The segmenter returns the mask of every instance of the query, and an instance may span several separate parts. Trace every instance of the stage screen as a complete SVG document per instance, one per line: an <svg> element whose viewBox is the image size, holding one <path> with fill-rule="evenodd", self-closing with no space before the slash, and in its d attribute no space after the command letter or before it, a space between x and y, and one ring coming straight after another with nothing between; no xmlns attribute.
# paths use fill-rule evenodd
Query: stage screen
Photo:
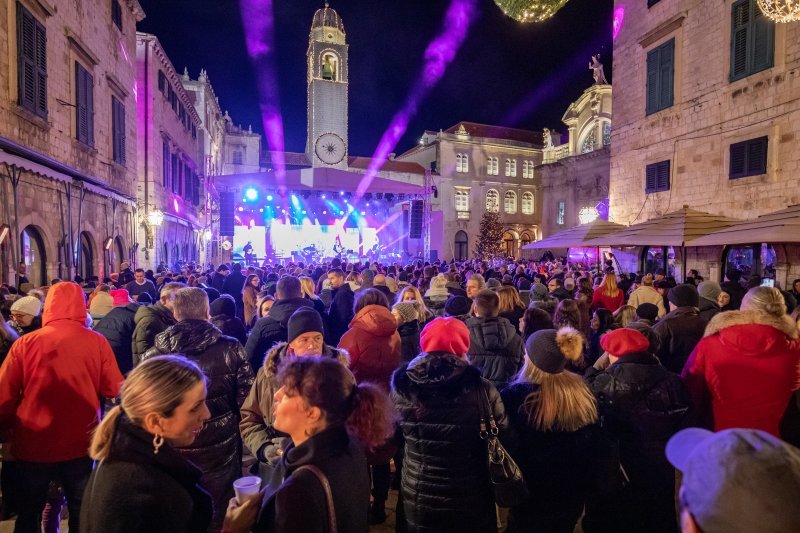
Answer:
<svg viewBox="0 0 800 533"><path fill-rule="evenodd" d="M263 226L253 226L249 227L237 224L234 228L234 239L232 252L235 258L244 258L243 248L249 241L253 248L251 253L258 258L264 258L266 255L266 228Z"/></svg>
<svg viewBox="0 0 800 533"><path fill-rule="evenodd" d="M367 227L353 228L344 228L340 225L316 225L308 221L303 224L286 224L274 219L271 224L269 234L270 242L275 258L289 258L293 256L315 254L321 257L333 257L337 254L362 256L376 244L377 240L376 228Z"/></svg>

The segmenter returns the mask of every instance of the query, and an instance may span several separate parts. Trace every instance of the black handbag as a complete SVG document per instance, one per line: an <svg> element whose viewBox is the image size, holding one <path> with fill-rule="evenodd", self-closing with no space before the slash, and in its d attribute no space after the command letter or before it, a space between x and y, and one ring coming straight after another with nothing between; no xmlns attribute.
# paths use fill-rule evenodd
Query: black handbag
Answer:
<svg viewBox="0 0 800 533"><path fill-rule="evenodd" d="M503 446L498 437L499 430L493 415L488 396L484 387L479 385L482 397L478 399L481 411L480 430L480 438L486 442L488 457L488 468L496 503L501 507L514 507L525 502L529 494L521 471L516 463Z"/></svg>

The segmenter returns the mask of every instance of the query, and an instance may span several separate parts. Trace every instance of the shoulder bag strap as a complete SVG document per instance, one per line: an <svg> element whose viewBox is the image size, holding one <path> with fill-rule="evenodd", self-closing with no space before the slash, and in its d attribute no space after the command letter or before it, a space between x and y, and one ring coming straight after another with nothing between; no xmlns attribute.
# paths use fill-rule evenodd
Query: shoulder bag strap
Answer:
<svg viewBox="0 0 800 533"><path fill-rule="evenodd" d="M337 533L337 524L334 504L331 487L327 478L321 470L315 466L311 465L305 465L298 468L294 471L294 474L303 470L307 470L316 476L319 481L325 493L328 515L329 533Z"/></svg>

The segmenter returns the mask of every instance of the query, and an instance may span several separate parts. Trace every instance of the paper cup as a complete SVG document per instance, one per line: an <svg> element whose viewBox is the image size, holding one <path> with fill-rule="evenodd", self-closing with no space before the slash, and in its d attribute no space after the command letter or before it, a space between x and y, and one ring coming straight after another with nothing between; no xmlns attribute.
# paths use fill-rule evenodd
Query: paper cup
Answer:
<svg viewBox="0 0 800 533"><path fill-rule="evenodd" d="M261 486L261 478L257 476L248 476L237 479L233 484L236 498L240 505L242 505L247 501L256 497L259 493Z"/></svg>

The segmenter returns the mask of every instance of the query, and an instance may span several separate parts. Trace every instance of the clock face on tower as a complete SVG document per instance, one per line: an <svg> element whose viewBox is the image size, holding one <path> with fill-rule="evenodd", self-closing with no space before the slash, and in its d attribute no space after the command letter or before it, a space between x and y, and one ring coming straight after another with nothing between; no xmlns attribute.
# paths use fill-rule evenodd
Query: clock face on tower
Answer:
<svg viewBox="0 0 800 533"><path fill-rule="evenodd" d="M315 152L318 158L323 162L329 165L333 165L342 161L345 155L346 148L343 139L339 136L333 133L325 133L317 138L315 145Z"/></svg>

